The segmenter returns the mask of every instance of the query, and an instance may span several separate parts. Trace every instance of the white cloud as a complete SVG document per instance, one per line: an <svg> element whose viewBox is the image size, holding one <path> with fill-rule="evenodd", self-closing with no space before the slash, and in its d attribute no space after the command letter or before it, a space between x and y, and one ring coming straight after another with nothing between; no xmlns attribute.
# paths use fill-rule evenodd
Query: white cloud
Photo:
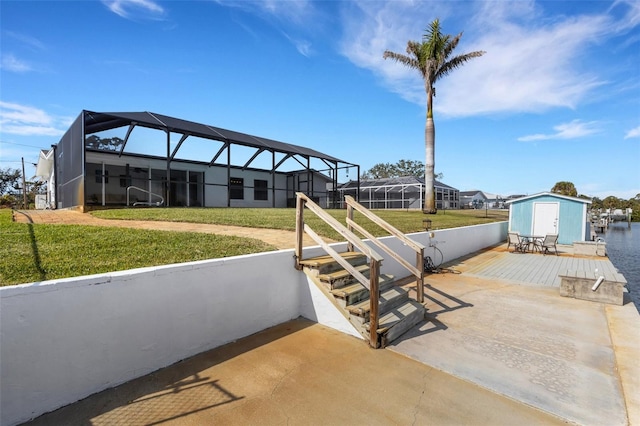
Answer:
<svg viewBox="0 0 640 426"><path fill-rule="evenodd" d="M33 70L31 66L27 63L17 58L12 54L3 55L0 63L0 67L4 70L21 73L28 72Z"/></svg>
<svg viewBox="0 0 640 426"><path fill-rule="evenodd" d="M237 8L249 13L266 18L274 17L284 22L290 22L299 25L305 24L308 18L314 14L315 8L310 0L283 1L281 0L257 0L253 1L241 0L213 0L218 4L224 6Z"/></svg>
<svg viewBox="0 0 640 426"><path fill-rule="evenodd" d="M311 42L308 37L304 37L300 35L291 35L300 32L308 32L310 28L315 26L319 18L318 12L311 1L307 0L288 1L276 0L258 0L254 1L240 0L213 0L218 4L222 6L235 8L241 10L246 13L256 16L267 22L272 26L280 30L283 35L296 49L302 56L309 57L314 53ZM253 36L256 37L254 30L241 22L237 23Z"/></svg>
<svg viewBox="0 0 640 426"><path fill-rule="evenodd" d="M533 2L488 2L464 3L466 9L459 9L450 13L449 8L461 5L456 2L420 2L402 1L382 3L364 1L359 3L359 13L346 13L343 52L355 65L370 69L382 77L384 84L408 100L421 105L425 104L424 86L419 73L392 61L383 61L382 54L385 49L404 53L407 40L419 40L427 23L439 16L445 32L453 34L465 30L456 54L480 50L487 52L483 57L473 59L437 84L438 96L434 103L435 113L450 116L468 116L507 112L539 112L558 107L574 108L597 87L606 83L595 75L592 67L581 68L588 47L611 34L614 19L607 15L585 15L551 20L543 18L543 11Z"/></svg>
<svg viewBox="0 0 640 426"><path fill-rule="evenodd" d="M589 122L584 122L580 120L574 120L568 123L564 123L553 127L556 133L546 134L537 134L520 137L516 140L521 141L533 141L557 139L561 139L563 140L580 138L586 136L600 132L598 125L599 123L595 121Z"/></svg>
<svg viewBox="0 0 640 426"><path fill-rule="evenodd" d="M640 3L636 0L616 0L612 6L610 10L615 11L618 9L622 9L627 8L623 16L619 22L617 26L617 31L625 31L635 27L640 24Z"/></svg>
<svg viewBox="0 0 640 426"><path fill-rule="evenodd" d="M27 136L59 136L64 134L64 130L59 129L58 126L63 124L68 120L63 118L54 118L44 111L40 109L19 104L0 101L0 133L4 133Z"/></svg>
<svg viewBox="0 0 640 426"><path fill-rule="evenodd" d="M341 45L341 53L357 66L369 69L380 76L387 87L409 101L422 105L425 104L424 86L418 72L391 61L383 60L383 51L390 50L404 54L408 40L418 40L424 32L426 25L437 15L443 20L450 14L449 4L441 2L418 2L408 1L374 2L363 0L353 2L349 10L345 9L342 14L343 35Z"/></svg>
<svg viewBox="0 0 640 426"><path fill-rule="evenodd" d="M284 36L295 46L297 51L302 55L306 57L311 56L313 52L312 45L308 40L302 39L297 39L292 37L285 33L284 32Z"/></svg>
<svg viewBox="0 0 640 426"><path fill-rule="evenodd" d="M14 125L12 124L6 124L0 124L0 129L3 133L12 134L23 136L61 136L65 131L51 127L45 126L32 126L21 124Z"/></svg>
<svg viewBox="0 0 640 426"><path fill-rule="evenodd" d="M106 7L114 13L126 19L133 19L135 13L136 17L141 17L155 19L163 17L165 10L158 4L151 0L102 0Z"/></svg>
<svg viewBox="0 0 640 426"><path fill-rule="evenodd" d="M628 131L625 136L624 139L635 138L639 138L640 136L640 126L637 127Z"/></svg>
<svg viewBox="0 0 640 426"><path fill-rule="evenodd" d="M487 52L484 56L473 60L446 78L441 85L442 100L436 106L444 115L463 116L502 112L540 112L556 107L575 108L596 87L603 84L595 75L577 68L576 63L578 58L595 36L602 32L607 20L599 17L580 17L573 20L568 20L546 27L525 27L504 22L478 38L468 50L483 50Z"/></svg>
<svg viewBox="0 0 640 426"><path fill-rule="evenodd" d="M20 33L15 32L11 31L5 31L5 34L9 36L32 48L32 50L45 50L45 45L39 40L34 37Z"/></svg>

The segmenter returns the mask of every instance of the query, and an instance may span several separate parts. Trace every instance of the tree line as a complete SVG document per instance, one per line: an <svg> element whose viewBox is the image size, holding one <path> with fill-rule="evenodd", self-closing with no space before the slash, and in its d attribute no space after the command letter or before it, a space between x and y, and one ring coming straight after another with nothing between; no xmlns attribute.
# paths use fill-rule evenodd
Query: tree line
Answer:
<svg viewBox="0 0 640 426"><path fill-rule="evenodd" d="M27 200L27 206L23 205L24 201L23 192L22 172L18 169L8 168L0 168L0 208L8 208L12 207L23 208L28 208L29 205L35 205L35 196L38 194L45 194L45 182L40 181L35 179L35 177L25 181Z"/></svg>
<svg viewBox="0 0 640 426"><path fill-rule="evenodd" d="M564 181L560 181L555 184L551 191L551 192L563 195L581 198L591 200L591 209L596 210L604 210L609 209L613 210L618 209L624 210L627 208L632 208L632 221L640 221L640 193L627 200L613 196L608 196L603 199L596 197L592 197L582 194L578 194L574 184L572 182Z"/></svg>

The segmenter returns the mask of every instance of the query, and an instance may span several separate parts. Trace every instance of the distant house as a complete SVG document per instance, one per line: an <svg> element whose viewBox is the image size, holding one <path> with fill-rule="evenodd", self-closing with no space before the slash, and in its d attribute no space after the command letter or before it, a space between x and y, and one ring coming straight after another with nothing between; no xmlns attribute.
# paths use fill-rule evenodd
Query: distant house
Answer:
<svg viewBox="0 0 640 426"><path fill-rule="evenodd" d="M482 208L497 209L501 209L505 208L504 201L505 201L501 196L478 190L472 190L468 191L460 191L460 208L473 208L477 209Z"/></svg>
<svg viewBox="0 0 640 426"><path fill-rule="evenodd" d="M336 207L341 207L345 195L351 195L367 208L374 209L422 209L424 204L424 179L412 176L378 179L365 179L358 181L350 181L338 187L337 191L339 203ZM459 208L459 190L436 180L434 185L436 196L436 206L438 210Z"/></svg>
<svg viewBox="0 0 640 426"><path fill-rule="evenodd" d="M547 234L558 234L558 244L565 244L569 245L576 241L588 241L590 237L588 210L591 201L580 198L566 196L553 193L547 192L523 197L507 201L506 204L510 206L509 215L509 231L518 232L522 235L543 236Z"/></svg>
<svg viewBox="0 0 640 426"><path fill-rule="evenodd" d="M82 111L60 141L50 151L41 153L36 174L48 182L47 205L52 208L78 208L82 210L98 207L152 205L198 207L284 207L295 204L295 192L303 192L326 208L335 191L339 169L359 166L308 148L149 112L127 112L105 113Z"/></svg>

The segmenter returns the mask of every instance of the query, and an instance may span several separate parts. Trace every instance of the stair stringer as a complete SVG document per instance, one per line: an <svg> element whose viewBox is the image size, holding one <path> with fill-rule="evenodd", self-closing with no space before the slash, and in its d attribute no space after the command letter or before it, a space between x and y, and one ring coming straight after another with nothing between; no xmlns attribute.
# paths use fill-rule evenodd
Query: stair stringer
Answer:
<svg viewBox="0 0 640 426"><path fill-rule="evenodd" d="M368 340L349 319L349 313L340 306L335 298L320 280L305 266L304 270L311 300L314 318L307 318L309 319L336 330L353 336L363 340Z"/></svg>

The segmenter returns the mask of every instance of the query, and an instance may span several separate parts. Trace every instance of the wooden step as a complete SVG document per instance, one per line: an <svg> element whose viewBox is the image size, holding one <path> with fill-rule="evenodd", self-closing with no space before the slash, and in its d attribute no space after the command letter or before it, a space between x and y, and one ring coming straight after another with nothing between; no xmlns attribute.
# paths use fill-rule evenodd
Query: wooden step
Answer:
<svg viewBox="0 0 640 426"><path fill-rule="evenodd" d="M404 288L394 286L384 291L381 291L379 299L379 304L378 311L381 317L387 312L408 300L408 293ZM370 307L370 300L368 298L353 305L348 305L346 308L355 321L363 324L369 321Z"/></svg>
<svg viewBox="0 0 640 426"><path fill-rule="evenodd" d="M341 265L337 262L329 255L325 255L312 258L300 260L300 265L316 270L318 275L331 273L343 269ZM344 252L339 254L352 265L357 266L367 264L367 257L363 254L359 252Z"/></svg>
<svg viewBox="0 0 640 426"><path fill-rule="evenodd" d="M321 274L318 275L319 280L326 284L329 289L335 289L343 287L358 281L349 273L349 272L343 269L334 272ZM361 273L368 278L369 276L369 266L370 265L366 264L355 266L356 270Z"/></svg>
<svg viewBox="0 0 640 426"><path fill-rule="evenodd" d="M365 299L368 299L369 295L369 291L364 286L358 282L331 290L331 292L340 306L344 308L349 305L352 305ZM379 290L383 292L392 286L395 280L394 275L382 274L381 273L379 281Z"/></svg>
<svg viewBox="0 0 640 426"><path fill-rule="evenodd" d="M414 300L407 300L406 302L388 312L380 317L377 332L380 337L382 347L385 347L390 342L396 339L416 325L424 320L426 310L423 305ZM365 330L369 331L369 322L365 326Z"/></svg>

